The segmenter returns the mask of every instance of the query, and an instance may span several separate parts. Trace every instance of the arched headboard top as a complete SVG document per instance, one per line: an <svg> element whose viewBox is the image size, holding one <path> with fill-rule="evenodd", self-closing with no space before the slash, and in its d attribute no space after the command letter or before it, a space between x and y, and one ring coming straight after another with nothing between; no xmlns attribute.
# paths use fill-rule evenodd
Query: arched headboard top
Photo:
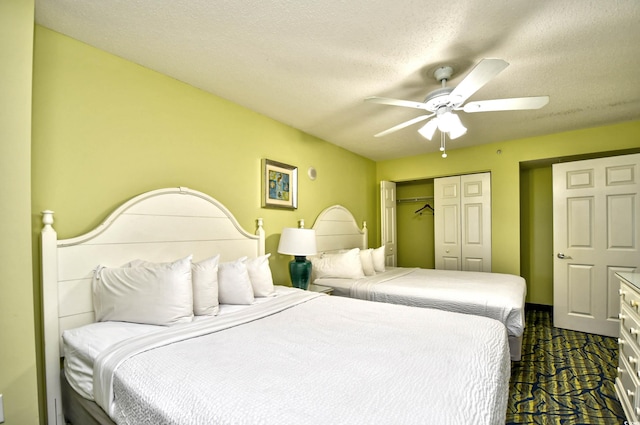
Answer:
<svg viewBox="0 0 640 425"><path fill-rule="evenodd" d="M361 230L352 214L346 207L339 205L334 205L325 209L319 214L314 223L312 228L316 231L317 246L318 252L328 252L354 248L366 249L368 246L368 229L365 221Z"/></svg>
<svg viewBox="0 0 640 425"><path fill-rule="evenodd" d="M57 241L59 247L89 243L108 243L114 240L121 242L143 240L153 235L142 233L138 226L148 227L152 228L163 224L145 220L152 216L159 218L166 217L167 225L178 224L182 218L188 217L192 219L201 218L221 219L221 222L227 221L229 225L233 227L237 233L243 237L257 240L260 236L251 234L243 229L230 211L219 201L204 193L184 187L175 187L155 190L143 193L125 202L108 216L103 222L94 229L82 235L76 237ZM53 213L46 210L43 214ZM160 239L162 235L157 235L156 239Z"/></svg>

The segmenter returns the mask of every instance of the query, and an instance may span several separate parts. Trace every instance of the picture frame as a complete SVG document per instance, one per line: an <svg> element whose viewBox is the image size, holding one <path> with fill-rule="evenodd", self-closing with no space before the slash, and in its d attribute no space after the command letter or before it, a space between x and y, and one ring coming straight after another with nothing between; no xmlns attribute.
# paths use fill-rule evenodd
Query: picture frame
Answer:
<svg viewBox="0 0 640 425"><path fill-rule="evenodd" d="M264 158L262 162L262 208L269 208L297 209L297 198L298 168L294 166Z"/></svg>

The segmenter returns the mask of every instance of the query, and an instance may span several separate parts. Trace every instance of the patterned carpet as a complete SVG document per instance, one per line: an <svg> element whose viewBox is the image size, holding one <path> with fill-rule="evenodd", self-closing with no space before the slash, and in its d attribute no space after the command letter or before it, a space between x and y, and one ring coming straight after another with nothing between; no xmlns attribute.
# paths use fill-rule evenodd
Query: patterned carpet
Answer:
<svg viewBox="0 0 640 425"><path fill-rule="evenodd" d="M507 424L596 424L610 425L626 423L624 413L615 393L614 382L616 375L618 349L617 339L556 328L552 326L551 311L529 310L526 316L526 329L524 334L522 360L518 362L513 362L510 386L510 396L507 414Z"/></svg>

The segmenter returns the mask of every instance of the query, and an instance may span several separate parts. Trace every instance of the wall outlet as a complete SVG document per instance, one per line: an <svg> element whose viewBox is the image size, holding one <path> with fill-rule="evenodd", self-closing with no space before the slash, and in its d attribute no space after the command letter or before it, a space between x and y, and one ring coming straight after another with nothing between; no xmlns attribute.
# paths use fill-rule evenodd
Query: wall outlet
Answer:
<svg viewBox="0 0 640 425"><path fill-rule="evenodd" d="M1 395L0 393L0 424L5 422L4 415L3 397L2 393Z"/></svg>

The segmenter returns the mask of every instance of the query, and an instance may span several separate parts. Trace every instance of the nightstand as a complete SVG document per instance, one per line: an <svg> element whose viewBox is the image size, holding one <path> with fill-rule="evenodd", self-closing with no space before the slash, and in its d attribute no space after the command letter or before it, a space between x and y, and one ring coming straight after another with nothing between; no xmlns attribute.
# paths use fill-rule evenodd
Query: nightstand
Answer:
<svg viewBox="0 0 640 425"><path fill-rule="evenodd" d="M325 293L329 295L333 292L333 288L331 287L324 286L312 284L309 284L308 291Z"/></svg>

